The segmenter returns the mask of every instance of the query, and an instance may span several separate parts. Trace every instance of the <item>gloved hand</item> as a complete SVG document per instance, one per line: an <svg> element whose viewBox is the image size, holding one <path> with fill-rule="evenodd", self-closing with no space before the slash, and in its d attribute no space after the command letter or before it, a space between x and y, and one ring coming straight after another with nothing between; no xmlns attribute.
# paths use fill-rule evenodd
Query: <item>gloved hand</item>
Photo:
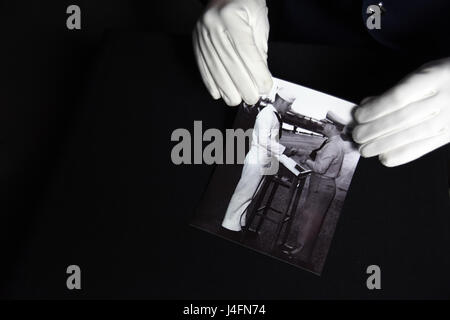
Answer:
<svg viewBox="0 0 450 320"><path fill-rule="evenodd" d="M231 106L238 105L242 100L251 106L257 103L260 95L269 93L272 86L272 77L267 66L267 44L269 32L268 11L265 0L210 0L205 12L198 22L193 34L193 44L196 57L202 78L208 90L214 99L223 98L226 104Z"/></svg>
<svg viewBox="0 0 450 320"><path fill-rule="evenodd" d="M450 57L427 64L408 76L395 86L380 96L364 100L360 107L355 112L355 119L360 124L353 129L353 139L361 145L359 149L363 157L379 156L380 161L385 165L390 167L400 165L409 162L450 142Z"/></svg>

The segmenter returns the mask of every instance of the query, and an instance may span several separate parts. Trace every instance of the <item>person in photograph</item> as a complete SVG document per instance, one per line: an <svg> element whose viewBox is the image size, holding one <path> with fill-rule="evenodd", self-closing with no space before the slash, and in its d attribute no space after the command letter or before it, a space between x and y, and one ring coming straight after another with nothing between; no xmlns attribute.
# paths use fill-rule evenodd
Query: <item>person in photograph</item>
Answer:
<svg viewBox="0 0 450 320"><path fill-rule="evenodd" d="M230 201L222 223L222 227L228 230L235 231L241 231L246 219L246 211L260 185L265 175L275 174L274 169L278 168L277 158L282 154L289 156L296 154L296 150L282 145L279 142L282 132L282 117L291 107L295 98L287 89L282 88L276 93L274 102L266 106L257 115L252 134L251 147L245 159L243 168L240 179Z"/></svg>
<svg viewBox="0 0 450 320"><path fill-rule="evenodd" d="M309 261L324 218L334 198L336 191L336 184L335 180L341 169L344 157L343 141L341 137L343 126L337 123L328 123L324 125L323 133L327 138L318 149L314 150L308 159L303 155L304 164L313 171L310 177L308 192L305 201L304 207L299 209L301 212L296 246L290 250L283 251L291 256L299 254L300 260Z"/></svg>

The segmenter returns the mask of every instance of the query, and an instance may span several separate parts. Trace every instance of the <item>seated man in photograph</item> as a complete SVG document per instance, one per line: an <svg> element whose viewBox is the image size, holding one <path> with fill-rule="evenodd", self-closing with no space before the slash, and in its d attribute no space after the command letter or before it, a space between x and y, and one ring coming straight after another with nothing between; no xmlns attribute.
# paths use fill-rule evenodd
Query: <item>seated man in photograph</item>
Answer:
<svg viewBox="0 0 450 320"><path fill-rule="evenodd" d="M304 164L313 171L310 177L308 192L305 200L305 204L301 211L298 235L297 240L297 244L293 249L284 251L285 254L295 255L299 254L300 259L304 261L309 261L324 218L334 198L336 191L336 184L335 180L341 169L344 157L344 151L341 136L343 125L336 123L328 123L324 125L323 133L327 138L320 147L312 152L309 159L304 158Z"/></svg>
<svg viewBox="0 0 450 320"><path fill-rule="evenodd" d="M296 153L295 149L285 147L278 142L282 131L282 117L291 107L296 98L283 87L277 92L274 103L268 105L260 111L256 118L252 135L251 147L245 159L242 174L227 208L225 216L222 223L223 228L233 231L240 231L245 224L246 218L246 211L261 184L264 176L276 174L278 167L278 162L277 158L282 154L290 157Z"/></svg>

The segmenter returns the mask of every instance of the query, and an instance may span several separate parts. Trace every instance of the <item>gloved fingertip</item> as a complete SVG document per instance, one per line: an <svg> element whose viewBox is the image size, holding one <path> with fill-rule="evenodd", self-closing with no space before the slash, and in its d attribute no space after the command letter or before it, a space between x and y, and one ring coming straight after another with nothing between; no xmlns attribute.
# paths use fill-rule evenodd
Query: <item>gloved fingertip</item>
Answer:
<svg viewBox="0 0 450 320"><path fill-rule="evenodd" d="M222 92L222 97L226 105L231 106L236 106L240 104L241 102L241 101L240 97L233 97L231 98L226 95Z"/></svg>
<svg viewBox="0 0 450 320"><path fill-rule="evenodd" d="M227 95L225 92L221 91L222 96L228 106L235 106L239 105L242 101L241 97L238 92L227 92Z"/></svg>
<svg viewBox="0 0 450 320"><path fill-rule="evenodd" d="M230 101L226 104L233 107L240 105L239 104L243 101L240 98L239 99L235 99L229 100Z"/></svg>
<svg viewBox="0 0 450 320"><path fill-rule="evenodd" d="M219 92L210 92L211 95L214 100L217 100L221 98L221 96Z"/></svg>
<svg viewBox="0 0 450 320"><path fill-rule="evenodd" d="M354 112L353 114L355 119L358 123L363 123L364 121L364 111L361 107L357 107Z"/></svg>
<svg viewBox="0 0 450 320"><path fill-rule="evenodd" d="M364 138L361 132L361 128L359 125L352 130L352 137L355 143L362 144L364 142Z"/></svg>
<svg viewBox="0 0 450 320"><path fill-rule="evenodd" d="M386 167L394 167L398 165L400 165L394 161L388 157L387 157L383 154L382 154L378 156L380 162Z"/></svg>
<svg viewBox="0 0 450 320"><path fill-rule="evenodd" d="M247 97L243 99L246 104L250 105L254 105L259 101L259 97L258 95L254 95L256 96Z"/></svg>
<svg viewBox="0 0 450 320"><path fill-rule="evenodd" d="M358 148L358 151L361 156L365 158L364 147L364 145L360 145Z"/></svg>
<svg viewBox="0 0 450 320"><path fill-rule="evenodd" d="M361 145L358 150L360 154L363 158L368 158L373 157L378 155L378 153L369 146L371 145Z"/></svg>
<svg viewBox="0 0 450 320"><path fill-rule="evenodd" d="M218 89L211 85L209 82L205 81L204 83L206 87L208 92L213 99L216 100L220 99L221 98L221 94Z"/></svg>

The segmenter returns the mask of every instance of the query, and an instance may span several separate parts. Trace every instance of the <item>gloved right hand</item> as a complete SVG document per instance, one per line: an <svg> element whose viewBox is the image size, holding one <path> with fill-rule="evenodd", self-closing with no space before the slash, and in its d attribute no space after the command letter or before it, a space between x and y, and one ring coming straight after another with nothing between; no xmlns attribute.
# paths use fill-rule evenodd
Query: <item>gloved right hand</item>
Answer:
<svg viewBox="0 0 450 320"><path fill-rule="evenodd" d="M260 95L268 94L272 86L272 78L267 65L267 44L269 32L268 11L265 0L210 0L205 12L198 22L193 34L193 45L197 61L203 81L214 100L222 97L227 105L234 106L239 104L242 100L249 105L256 104Z"/></svg>

